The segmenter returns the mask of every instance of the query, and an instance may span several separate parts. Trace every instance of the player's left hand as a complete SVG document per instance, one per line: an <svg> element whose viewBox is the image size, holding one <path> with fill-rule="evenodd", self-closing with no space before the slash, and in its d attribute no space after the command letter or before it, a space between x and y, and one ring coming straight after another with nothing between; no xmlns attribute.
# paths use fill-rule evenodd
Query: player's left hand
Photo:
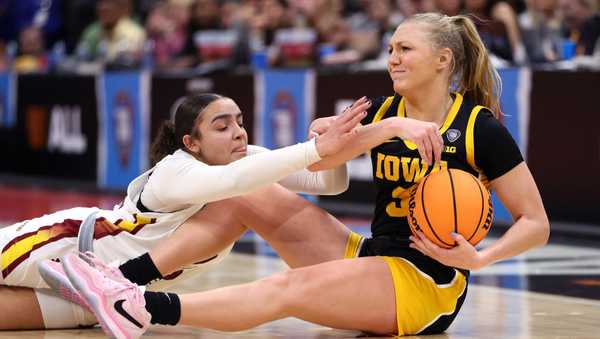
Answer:
<svg viewBox="0 0 600 339"><path fill-rule="evenodd" d="M452 233L452 237L456 242L456 246L450 249L443 248L433 243L421 232L417 232L417 236L412 235L409 239L413 242L409 246L447 266L470 270L476 270L482 268L484 265L480 252L472 245L460 234Z"/></svg>
<svg viewBox="0 0 600 339"><path fill-rule="evenodd" d="M322 134L326 132L329 128L332 123L338 117L336 116L330 116L328 117L318 118L313 121L309 127L308 137L308 141L309 140Z"/></svg>

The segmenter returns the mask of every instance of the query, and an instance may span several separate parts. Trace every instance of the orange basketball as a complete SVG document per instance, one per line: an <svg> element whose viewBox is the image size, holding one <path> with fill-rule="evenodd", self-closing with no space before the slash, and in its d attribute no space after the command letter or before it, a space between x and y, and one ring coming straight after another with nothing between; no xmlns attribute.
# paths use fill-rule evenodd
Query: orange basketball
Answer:
<svg viewBox="0 0 600 339"><path fill-rule="evenodd" d="M444 169L428 175L418 184L413 187L410 192L408 221L412 232L421 231L430 240L439 246L446 248L450 248L456 245L450 234L454 232L461 234L466 240L475 245L485 237L491 226L493 215L493 210L490 193L478 179L469 173L458 169Z"/></svg>

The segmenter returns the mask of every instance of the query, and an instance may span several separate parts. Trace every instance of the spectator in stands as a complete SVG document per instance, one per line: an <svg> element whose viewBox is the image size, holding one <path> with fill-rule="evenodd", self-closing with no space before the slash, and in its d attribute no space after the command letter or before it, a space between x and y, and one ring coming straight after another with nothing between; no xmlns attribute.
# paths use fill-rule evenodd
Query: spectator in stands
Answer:
<svg viewBox="0 0 600 339"><path fill-rule="evenodd" d="M434 0L434 4L437 10L441 13L450 16L454 16L462 13L462 4L461 0Z"/></svg>
<svg viewBox="0 0 600 339"><path fill-rule="evenodd" d="M39 28L32 26L21 31L19 35L19 44L18 48L19 50L17 58L16 57L14 67L17 72L42 72L48 70L48 58L44 48L44 40L42 31Z"/></svg>
<svg viewBox="0 0 600 339"><path fill-rule="evenodd" d="M600 12L596 11L596 13L586 20L583 26L581 33L581 37L579 41L578 48L578 54L589 55L600 55Z"/></svg>
<svg viewBox="0 0 600 339"><path fill-rule="evenodd" d="M505 60L520 64L526 61L526 56L517 23L517 17L515 12L510 5L503 1L485 0L465 0L465 12L474 15L479 19L484 20L474 20L484 43L488 49L492 54Z"/></svg>
<svg viewBox="0 0 600 339"><path fill-rule="evenodd" d="M254 1L225 0L224 0L221 0L221 8L220 10L221 20L224 27L229 27L248 26L250 21L257 13L256 9L258 2ZM285 0L280 0L275 2L286 4ZM273 11L272 7L266 10Z"/></svg>
<svg viewBox="0 0 600 339"><path fill-rule="evenodd" d="M64 40L67 54L73 54L75 51L81 36L88 25L94 21L96 17L95 10L97 0L69 0L64 2L64 7L63 11L64 19L67 24L63 25L64 35Z"/></svg>
<svg viewBox="0 0 600 339"><path fill-rule="evenodd" d="M263 0L261 1L257 1L253 9L253 14L249 20L250 25L256 38L265 46L273 45L275 33L278 29L292 28L292 20L288 9L288 5L286 1L278 0Z"/></svg>
<svg viewBox="0 0 600 339"><path fill-rule="evenodd" d="M529 0L527 10L519 15L519 26L522 32L524 45L526 49L530 63L541 63L557 61L561 58L562 39L561 32L561 22L558 10L558 0Z"/></svg>
<svg viewBox="0 0 600 339"><path fill-rule="evenodd" d="M600 15L595 14L597 7L596 0L560 0L560 7L563 14L565 29L564 27L565 34L571 41L577 44L576 54L580 55L592 55L596 42L600 33Z"/></svg>
<svg viewBox="0 0 600 339"><path fill-rule="evenodd" d="M0 0L0 37L8 41L17 41L22 31L23 31L33 26L41 29L43 41L49 46L62 39L61 35L63 23L61 9L62 11L63 0L44 1L40 0L16 0L12 1L6 0Z"/></svg>
<svg viewBox="0 0 600 339"><path fill-rule="evenodd" d="M9 67L7 57L6 44L0 37L0 72L6 71Z"/></svg>
<svg viewBox="0 0 600 339"><path fill-rule="evenodd" d="M349 23L340 16L335 16L328 20L319 20L316 27L317 31L317 59L320 64L325 65L335 65L348 64L360 61L362 59L361 52L353 47L359 47L366 51L379 47L377 36L378 31L362 30L353 31Z"/></svg>
<svg viewBox="0 0 600 339"><path fill-rule="evenodd" d="M396 0L396 6L403 18L407 18L415 14L419 13L432 12L436 10L435 5L433 0Z"/></svg>
<svg viewBox="0 0 600 339"><path fill-rule="evenodd" d="M224 22L223 17L222 6L218 0L197 0L192 6L188 41L186 45L186 54L193 55L195 59L195 63L201 70L206 72L225 69L232 66L247 63L249 59L248 36L249 32L244 22L238 22L235 20L230 20L231 16Z"/></svg>
<svg viewBox="0 0 600 339"><path fill-rule="evenodd" d="M348 21L352 32L349 44L349 52L355 52L358 60L372 59L377 57L382 49L383 43L383 37L386 32L393 32L399 23L392 18L393 9L391 0L383 0L379 1L362 1L364 10L354 14L348 18Z"/></svg>
<svg viewBox="0 0 600 339"><path fill-rule="evenodd" d="M153 46L152 51L155 69L180 69L189 67L193 64L194 60L193 56L185 55L185 46L188 39L188 27L190 19L190 12L191 0L170 0L163 2L159 2L151 11L148 16L146 24L147 35Z"/></svg>
<svg viewBox="0 0 600 339"><path fill-rule="evenodd" d="M130 0L98 0L96 7L96 11L98 20L87 27L81 38L77 49L77 53L79 57L85 60L100 61L105 63L110 66L126 67L137 66L142 57L145 38L145 33L143 28L129 17L131 10L131 4Z"/></svg>

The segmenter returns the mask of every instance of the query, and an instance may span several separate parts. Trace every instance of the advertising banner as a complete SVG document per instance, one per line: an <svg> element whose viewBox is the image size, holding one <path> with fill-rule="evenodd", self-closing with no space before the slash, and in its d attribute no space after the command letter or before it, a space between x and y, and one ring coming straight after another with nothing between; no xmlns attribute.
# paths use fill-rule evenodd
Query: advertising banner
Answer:
<svg viewBox="0 0 600 339"><path fill-rule="evenodd" d="M12 72L0 72L0 128L9 128L14 127L16 120L15 108L14 104L15 98L15 74Z"/></svg>
<svg viewBox="0 0 600 339"><path fill-rule="evenodd" d="M117 73L107 73L99 77L99 86L101 90L100 107L100 145L98 155L98 179L100 187L113 189L126 188L129 182L145 170L148 166L149 123L148 96L148 82L149 77L147 73L133 72L119 72Z"/></svg>
<svg viewBox="0 0 600 339"><path fill-rule="evenodd" d="M531 71L526 68L509 68L498 70L502 81L502 91L500 99L500 103L502 112L500 119L505 127L507 128L519 147L523 156L527 159L527 151L529 115L529 98L531 90ZM496 195L492 194L494 210L494 220L506 223L510 223L512 218L507 210L500 202Z"/></svg>
<svg viewBox="0 0 600 339"><path fill-rule="evenodd" d="M274 149L294 144L306 140L308 127L314 116L314 73L310 70L290 70L286 71L276 70L268 70L256 74L256 96L257 108L255 112L256 122L254 129L257 143L269 149Z"/></svg>
<svg viewBox="0 0 600 339"><path fill-rule="evenodd" d="M96 182L97 143L97 129L98 123L95 78L91 76L67 75L49 75L27 74L19 76L17 83L17 113L11 161L1 161L0 170L21 174L70 179Z"/></svg>

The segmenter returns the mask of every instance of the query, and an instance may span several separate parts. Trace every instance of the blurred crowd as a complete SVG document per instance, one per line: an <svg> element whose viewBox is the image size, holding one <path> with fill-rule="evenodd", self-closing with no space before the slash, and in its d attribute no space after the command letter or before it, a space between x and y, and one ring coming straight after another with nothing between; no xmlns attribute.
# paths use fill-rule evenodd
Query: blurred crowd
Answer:
<svg viewBox="0 0 600 339"><path fill-rule="evenodd" d="M498 66L525 65L551 65L578 58L600 63L600 0L76 0L0 0L0 71L12 68L20 72L39 72L59 70L92 71L106 68L113 69L146 68L168 72L194 69L203 73L235 67L357 67L378 68L385 67L388 41L395 28L403 19L416 13L436 11L449 15L472 14L481 36Z"/></svg>

